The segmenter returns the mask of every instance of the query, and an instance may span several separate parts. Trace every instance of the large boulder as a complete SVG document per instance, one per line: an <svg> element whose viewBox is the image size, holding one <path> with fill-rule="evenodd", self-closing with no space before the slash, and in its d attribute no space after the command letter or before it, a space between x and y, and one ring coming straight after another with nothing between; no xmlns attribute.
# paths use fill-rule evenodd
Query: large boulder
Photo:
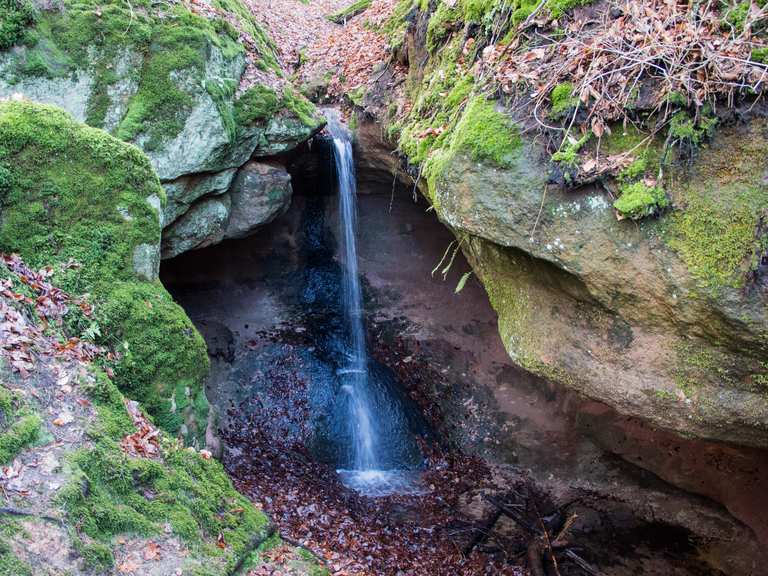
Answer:
<svg viewBox="0 0 768 576"><path fill-rule="evenodd" d="M532 140L520 137L500 161L474 158L471 146L449 145L435 155L427 192L439 217L455 231L498 312L501 335L511 357L522 367L567 385L617 408L621 413L643 417L657 425L686 434L756 446L768 446L768 347L764 335L768 326L762 262L765 245L763 220L768 206L766 191L768 123L757 120L745 125L720 128L711 146L701 151L693 166L677 165L668 175L666 185L674 207L659 218L619 220L607 192L588 185L575 192L547 184L548 167L543 152Z"/></svg>
<svg viewBox="0 0 768 576"><path fill-rule="evenodd" d="M24 102L0 102L0 252L18 252L33 267L51 266L51 273L60 286L73 293L90 293L95 308L89 324L76 326L85 331L81 338L94 339L114 349L113 380L128 396L140 401L161 426L173 434L180 434L190 443L203 443L208 409L203 386L208 366L205 344L182 309L174 303L157 278L160 253L160 215L166 196L146 156L140 150L101 131L79 123L61 109Z"/></svg>
<svg viewBox="0 0 768 576"><path fill-rule="evenodd" d="M230 217L231 199L228 195L214 197L206 197L193 206L169 227L164 231L162 246L162 258L170 258L195 248L202 248L219 242L223 237L223 231Z"/></svg>
<svg viewBox="0 0 768 576"><path fill-rule="evenodd" d="M286 210L290 203L292 192L290 176L284 167L277 164L250 161L238 171L229 189L224 192L211 192L188 208L182 215L164 229L162 245L162 258L171 258L189 250L207 247L227 239L233 239L245 237L261 226L272 221ZM216 177L211 177L192 185L197 187L210 186L217 181ZM219 180L225 182L232 179L228 176Z"/></svg>
<svg viewBox="0 0 768 576"><path fill-rule="evenodd" d="M139 146L145 152L164 186L169 199L164 216L163 226L170 226L200 197L220 194L228 188L235 171L253 156L267 156L287 151L311 137L324 122L312 105L280 79L273 47L241 0L216 5L218 12L194 13L183 4L159 4L146 1L131 5L113 0L106 2L65 0L59 4L37 11L36 21L5 51L0 46L0 98L19 95L34 101L61 106L77 119ZM259 84L245 79L246 63L249 58L263 71Z"/></svg>
<svg viewBox="0 0 768 576"><path fill-rule="evenodd" d="M286 211L290 203L292 189L290 182L290 176L284 168L278 165L255 162L250 162L241 169L229 193L231 200L231 214L224 233L224 238L239 238L249 235L256 227L270 222Z"/></svg>

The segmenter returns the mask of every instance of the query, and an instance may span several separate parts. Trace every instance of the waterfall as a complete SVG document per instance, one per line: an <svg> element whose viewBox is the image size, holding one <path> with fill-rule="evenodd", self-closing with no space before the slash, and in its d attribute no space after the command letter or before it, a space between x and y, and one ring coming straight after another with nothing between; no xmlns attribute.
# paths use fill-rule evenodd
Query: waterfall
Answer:
<svg viewBox="0 0 768 576"><path fill-rule="evenodd" d="M402 415L393 413L394 408L391 402L384 406L374 398L365 339L362 297L358 267L356 181L351 136L339 120L334 111L328 111L328 130L333 140L333 151L339 190L339 218L342 264L342 305L347 341L346 365L336 371L343 383L341 389L346 401L351 451L349 461L352 468L348 470L339 470L342 480L350 487L371 496L399 493L413 493L417 491L412 475L401 469L382 469L392 465L392 455L385 445L387 441L382 435L382 430L387 429L390 435L392 425L402 421Z"/></svg>
<svg viewBox="0 0 768 576"><path fill-rule="evenodd" d="M368 392L368 382L367 357L362 312L362 296L359 278L356 234L357 228L356 183L351 138L338 121L332 121L328 126L333 138L335 167L338 178L341 238L343 260L342 275L342 305L349 346L348 364L338 372L345 378L344 390L349 396L351 436L352 440L352 461L354 470L377 470L379 462L377 455L377 437Z"/></svg>

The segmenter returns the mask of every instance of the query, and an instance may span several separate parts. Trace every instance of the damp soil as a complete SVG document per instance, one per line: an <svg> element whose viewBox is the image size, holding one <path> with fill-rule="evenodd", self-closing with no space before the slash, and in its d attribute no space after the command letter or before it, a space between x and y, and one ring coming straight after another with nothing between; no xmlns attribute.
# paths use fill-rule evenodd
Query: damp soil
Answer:
<svg viewBox="0 0 768 576"><path fill-rule="evenodd" d="M295 196L290 211L251 237L182 255L163 264L162 280L205 336L213 364L207 393L219 416L217 426L222 442L222 459L238 488L269 513L283 537L316 553L334 574L417 575L450 574L536 574L529 558L531 546L543 538L554 548L559 574L654 574L702 576L732 573L710 535L740 527L720 505L678 490L651 473L615 455L581 433L578 412L584 402L512 365L498 337L496 318L479 283L472 276L458 295L454 288L469 267L459 252L445 277L430 274L453 238L407 190L359 196L359 253L366 308L367 341L376 385L403 415L407 438L394 441L420 478L420 494L369 498L343 487L336 472L348 456L343 416L337 411L343 335L338 307L339 265L336 256L336 200L324 190L322 164L312 180L294 174ZM700 519L684 528L672 521L683 509ZM556 574L547 548L541 555L544 574Z"/></svg>

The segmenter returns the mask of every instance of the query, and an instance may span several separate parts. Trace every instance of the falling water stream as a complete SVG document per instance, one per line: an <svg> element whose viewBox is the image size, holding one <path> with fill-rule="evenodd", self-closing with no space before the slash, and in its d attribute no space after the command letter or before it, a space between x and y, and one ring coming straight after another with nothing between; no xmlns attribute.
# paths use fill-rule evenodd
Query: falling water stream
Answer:
<svg viewBox="0 0 768 576"><path fill-rule="evenodd" d="M343 481L348 487L368 495L379 496L394 493L413 492L417 490L414 473L403 469L383 469L382 462L392 460L382 453L381 428L373 408L376 404L371 393L363 319L362 296L358 270L356 184L351 136L335 115L330 113L328 129L333 139L333 152L338 180L339 200L339 218L342 260L342 305L348 350L346 365L337 371L343 383L341 388L348 410L349 436L351 440L351 458L352 468L337 470Z"/></svg>

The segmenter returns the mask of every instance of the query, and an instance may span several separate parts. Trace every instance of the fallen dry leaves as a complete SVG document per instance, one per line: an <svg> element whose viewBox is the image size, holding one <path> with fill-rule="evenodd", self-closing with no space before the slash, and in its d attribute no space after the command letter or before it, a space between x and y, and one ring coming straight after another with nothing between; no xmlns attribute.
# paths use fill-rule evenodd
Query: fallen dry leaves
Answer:
<svg viewBox="0 0 768 576"><path fill-rule="evenodd" d="M673 108L669 97L675 93L688 104L699 108L708 103L726 102L732 106L735 96L748 92L758 94L762 92L768 79L768 66L751 60L752 50L766 47L766 41L752 32L768 20L768 7L750 6L741 29L727 26L723 2L691 3L674 0L645 0L641 2L622 0L605 3L602 10L587 11L587 16L551 22L546 20L530 23L536 28L535 37L521 31L509 45L490 45L483 52L480 70L487 77L493 77L505 93L531 99L532 116L544 127L551 129L541 111L548 105L552 89L561 83L570 82L585 114L575 114L565 124L576 123L585 132L590 129L599 137L611 122L624 119L634 107L660 112L660 125L664 124Z"/></svg>
<svg viewBox="0 0 768 576"><path fill-rule="evenodd" d="M150 541L146 544L143 555L144 560L149 561L156 561L160 559L160 545L154 542Z"/></svg>
<svg viewBox="0 0 768 576"><path fill-rule="evenodd" d="M315 460L304 444L309 438L303 433L280 435L279 412L301 414L306 408L301 394L296 394L297 383L288 375L284 380L277 373L269 375L270 386L286 398L264 419L264 412L233 406L229 414L238 416L231 427L222 431L225 446L224 464L238 489L263 508L289 543L305 547L321 559L333 576L380 576L449 574L458 576L511 575L523 574L522 569L499 554L474 553L466 558L461 552L464 541L471 533L462 514L458 511L460 499L469 492L493 485L494 478L481 460L440 452L426 445L422 446L429 463L421 481L428 492L420 495L397 495L374 499L363 497L345 488L332 468ZM292 335L265 333L258 337L270 342ZM297 347L296 356L284 359L287 367L302 361ZM254 570L249 576L283 573L265 569ZM294 349L284 342L287 351ZM257 346L255 339L248 345Z"/></svg>
<svg viewBox="0 0 768 576"><path fill-rule="evenodd" d="M63 340L55 331L48 330L49 326L61 326L64 318L74 307L88 319L92 314L92 307L84 297L75 298L52 284L53 269L49 267L36 271L28 267L18 255L0 254L0 262L13 277L0 279L0 355L7 360L12 369L26 379L34 368L36 354L88 363L107 351L91 342L72 337ZM16 285L14 279L29 292L24 294ZM64 268L77 268L77 263L69 262Z"/></svg>
<svg viewBox="0 0 768 576"><path fill-rule="evenodd" d="M126 399L124 402L127 410L132 419L137 431L123 438L120 444L122 450L126 453L134 457L155 458L160 458L160 450L158 440L159 430L151 424L141 411L137 402Z"/></svg>

